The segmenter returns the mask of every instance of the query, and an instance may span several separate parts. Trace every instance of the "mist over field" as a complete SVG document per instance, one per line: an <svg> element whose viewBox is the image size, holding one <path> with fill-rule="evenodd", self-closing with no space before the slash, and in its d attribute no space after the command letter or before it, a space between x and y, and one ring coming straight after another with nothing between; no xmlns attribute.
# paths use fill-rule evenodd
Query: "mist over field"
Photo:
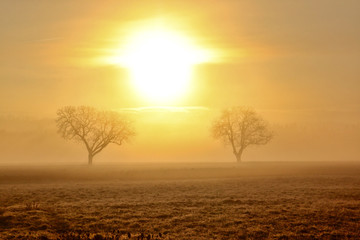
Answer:
<svg viewBox="0 0 360 240"><path fill-rule="evenodd" d="M359 229L360 165L358 161L359 149L357 145L360 135L356 112L347 112L340 115L336 112L319 113L316 118L314 112L261 112L272 121L271 127L276 133L276 138L267 146L248 148L244 155L245 161L237 164L230 150L222 144L213 140L209 132L210 124L205 122L212 117L216 117L217 112L207 109L187 111L155 111L130 113L137 118L136 127L143 129L130 144L122 146L109 146L95 158L92 166L87 165L86 149L83 144L64 140L57 133L57 128L53 118L2 116L0 136L2 158L0 162L0 238L7 239L139 239L346 239L357 239L360 235ZM197 129L196 134L182 129ZM161 140L154 141L154 135Z"/></svg>
<svg viewBox="0 0 360 240"><path fill-rule="evenodd" d="M188 112L150 112L132 114L136 126L139 130L136 136L130 143L120 147L111 145L99 154L93 164L133 162L230 162L234 161L231 151L221 143L213 140L210 133L211 119L217 116L218 112L214 110L192 110ZM245 161L357 161L360 156L360 149L358 145L360 138L359 112L346 111L340 112L334 111L264 111L263 115L271 122L271 128L275 133L275 137L272 142L265 146L259 147L249 147L245 153ZM20 163L33 164L51 164L55 163L76 164L86 164L86 148L82 144L64 140L58 135L54 118L48 117L1 115L0 120L0 149L2 156L0 163L5 164L16 164Z"/></svg>

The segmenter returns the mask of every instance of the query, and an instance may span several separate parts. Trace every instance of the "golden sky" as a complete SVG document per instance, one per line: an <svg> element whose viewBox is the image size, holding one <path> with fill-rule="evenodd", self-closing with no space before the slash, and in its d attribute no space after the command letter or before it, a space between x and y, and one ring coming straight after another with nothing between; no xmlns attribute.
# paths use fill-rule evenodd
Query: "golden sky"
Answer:
<svg viewBox="0 0 360 240"><path fill-rule="evenodd" d="M330 121L345 124L359 124L360 98L360 2L356 0L319 0L289 1L285 0L213 1L115 1L69 0L57 1L33 0L24 1L2 0L0 4L0 115L54 117L57 108L67 105L90 105L106 109L133 109L152 106L152 103L141 97L134 86L128 69L120 65L112 64L101 60L113 55L135 29L150 25L155 21L163 22L170 30L188 38L201 48L211 51L216 55L213 59L196 64L192 68L190 87L176 102L163 102L156 105L175 106L193 117L182 117L181 128L201 129L196 141L199 150L208 147L203 140L208 138L207 131L210 121L222 108L235 105L249 105L260 111L272 124L284 124L297 122L319 124ZM152 121L156 125L174 121L173 117L160 117L157 121L145 116L141 117L147 121L138 123L145 125ZM148 142L152 133L147 130L147 135L140 136L140 145ZM180 125L171 124L170 129ZM177 136L170 139L187 137Z"/></svg>

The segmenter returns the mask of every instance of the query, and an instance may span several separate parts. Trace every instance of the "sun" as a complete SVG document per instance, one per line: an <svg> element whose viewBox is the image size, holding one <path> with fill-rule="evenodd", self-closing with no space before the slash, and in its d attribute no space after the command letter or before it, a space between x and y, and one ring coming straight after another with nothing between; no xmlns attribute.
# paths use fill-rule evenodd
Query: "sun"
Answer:
<svg viewBox="0 0 360 240"><path fill-rule="evenodd" d="M116 57L118 63L125 67L129 70L132 82L141 97L145 98L148 102L160 104L165 104L173 102L185 96L191 87L192 70L194 65L205 61L209 57L207 51L198 47L190 38L183 34L168 29L163 27L158 27L154 28L146 28L131 34L122 48L121 55Z"/></svg>

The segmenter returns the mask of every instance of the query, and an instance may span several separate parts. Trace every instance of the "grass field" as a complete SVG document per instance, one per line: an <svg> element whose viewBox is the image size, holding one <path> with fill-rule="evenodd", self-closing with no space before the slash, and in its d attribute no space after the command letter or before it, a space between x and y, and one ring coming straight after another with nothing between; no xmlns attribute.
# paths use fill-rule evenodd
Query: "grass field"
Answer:
<svg viewBox="0 0 360 240"><path fill-rule="evenodd" d="M246 163L238 165L228 163L224 164L144 164L101 166L21 166L0 166L0 239L237 239L360 239L360 164L356 163Z"/></svg>

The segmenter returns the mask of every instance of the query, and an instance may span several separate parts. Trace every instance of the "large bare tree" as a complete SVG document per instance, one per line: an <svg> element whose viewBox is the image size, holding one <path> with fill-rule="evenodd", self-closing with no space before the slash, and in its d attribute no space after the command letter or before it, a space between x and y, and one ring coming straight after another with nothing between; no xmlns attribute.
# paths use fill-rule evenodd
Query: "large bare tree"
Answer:
<svg viewBox="0 0 360 240"><path fill-rule="evenodd" d="M84 106L75 107L73 106L67 106L58 110L56 122L58 127L58 131L64 139L73 140L84 143L88 152L88 164L92 165L93 157L104 149L108 144L112 143L120 145L135 135L131 121L124 116L116 112L110 111L101 111L92 107Z"/></svg>
<svg viewBox="0 0 360 240"><path fill-rule="evenodd" d="M248 146L253 145L262 145L266 144L271 140L273 136L272 132L268 128L268 124L263 120L261 116L257 114L254 110L246 107L234 107L223 111L220 117L214 121L212 128L212 132L213 136L217 139L221 139L226 145L230 145L237 160L237 162L241 162L243 152Z"/></svg>

